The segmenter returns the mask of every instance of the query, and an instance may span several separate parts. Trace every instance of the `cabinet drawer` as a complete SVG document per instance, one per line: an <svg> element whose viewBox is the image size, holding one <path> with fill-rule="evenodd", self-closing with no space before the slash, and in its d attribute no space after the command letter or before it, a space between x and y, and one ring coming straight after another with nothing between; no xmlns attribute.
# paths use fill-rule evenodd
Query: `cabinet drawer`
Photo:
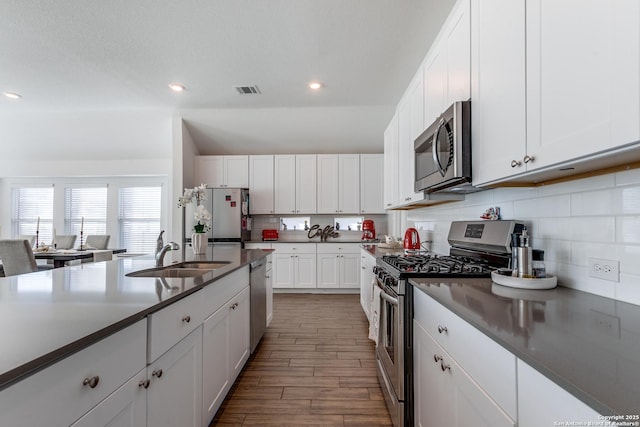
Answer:
<svg viewBox="0 0 640 427"><path fill-rule="evenodd" d="M361 249L360 244L356 243L317 243L317 254L359 254Z"/></svg>
<svg viewBox="0 0 640 427"><path fill-rule="evenodd" d="M420 290L414 288L414 318L464 369L503 409L511 418L516 419L516 357L494 341Z"/></svg>
<svg viewBox="0 0 640 427"><path fill-rule="evenodd" d="M237 270L232 273L217 280L213 283L205 287L202 291L203 292L202 299L204 303L206 312L205 319L211 315L234 296L249 285L250 281L250 274L249 267L247 266Z"/></svg>
<svg viewBox="0 0 640 427"><path fill-rule="evenodd" d="M273 243L271 248L280 253L294 253L316 254L316 243Z"/></svg>
<svg viewBox="0 0 640 427"><path fill-rule="evenodd" d="M147 360L149 364L154 361L159 357L200 325L201 325L207 315L203 295L203 291L200 290L148 316L148 349Z"/></svg>
<svg viewBox="0 0 640 427"><path fill-rule="evenodd" d="M66 426L73 423L139 372L145 365L147 323L144 319L72 355L0 392L0 426L44 425L49 426ZM82 383L95 378L97 382L94 388Z"/></svg>
<svg viewBox="0 0 640 427"><path fill-rule="evenodd" d="M246 249L271 249L271 243L246 243L245 246Z"/></svg>

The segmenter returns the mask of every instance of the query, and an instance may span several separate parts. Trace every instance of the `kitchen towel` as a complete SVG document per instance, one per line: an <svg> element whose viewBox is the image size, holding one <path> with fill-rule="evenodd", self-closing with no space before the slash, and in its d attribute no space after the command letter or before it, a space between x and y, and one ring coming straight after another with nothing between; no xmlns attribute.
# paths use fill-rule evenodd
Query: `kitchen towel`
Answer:
<svg viewBox="0 0 640 427"><path fill-rule="evenodd" d="M373 340L377 346L378 342L378 337L379 321L380 309L381 289L377 285L375 277L372 281L373 293L372 291L371 312L370 310L371 315L369 331L369 339Z"/></svg>

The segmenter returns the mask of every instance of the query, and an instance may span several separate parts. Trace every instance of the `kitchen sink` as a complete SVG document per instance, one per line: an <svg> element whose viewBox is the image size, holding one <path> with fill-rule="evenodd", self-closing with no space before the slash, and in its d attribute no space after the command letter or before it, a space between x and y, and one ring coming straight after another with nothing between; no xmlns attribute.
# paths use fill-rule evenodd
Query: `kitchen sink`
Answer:
<svg viewBox="0 0 640 427"><path fill-rule="evenodd" d="M147 278L151 277L174 278L180 278L199 277L220 268L227 266L231 262L227 261L193 261L174 264L164 267L153 268L132 272L125 275L128 277L143 277Z"/></svg>

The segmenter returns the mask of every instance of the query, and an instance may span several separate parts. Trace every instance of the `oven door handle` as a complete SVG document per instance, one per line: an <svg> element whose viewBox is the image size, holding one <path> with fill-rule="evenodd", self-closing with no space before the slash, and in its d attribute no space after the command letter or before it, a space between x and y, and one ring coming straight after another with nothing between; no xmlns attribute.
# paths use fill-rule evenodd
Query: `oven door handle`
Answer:
<svg viewBox="0 0 640 427"><path fill-rule="evenodd" d="M399 304L399 300L390 296L383 290L381 290L380 296L381 296L381 298L393 305L398 306Z"/></svg>

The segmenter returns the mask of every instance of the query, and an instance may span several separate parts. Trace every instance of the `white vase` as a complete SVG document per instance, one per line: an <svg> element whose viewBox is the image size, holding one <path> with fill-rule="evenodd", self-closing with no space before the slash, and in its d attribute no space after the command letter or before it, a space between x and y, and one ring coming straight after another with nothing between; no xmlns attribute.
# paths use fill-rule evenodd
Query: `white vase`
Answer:
<svg viewBox="0 0 640 427"><path fill-rule="evenodd" d="M194 254L197 255L205 254L206 252L208 241L206 233L193 233L191 237L191 243Z"/></svg>

